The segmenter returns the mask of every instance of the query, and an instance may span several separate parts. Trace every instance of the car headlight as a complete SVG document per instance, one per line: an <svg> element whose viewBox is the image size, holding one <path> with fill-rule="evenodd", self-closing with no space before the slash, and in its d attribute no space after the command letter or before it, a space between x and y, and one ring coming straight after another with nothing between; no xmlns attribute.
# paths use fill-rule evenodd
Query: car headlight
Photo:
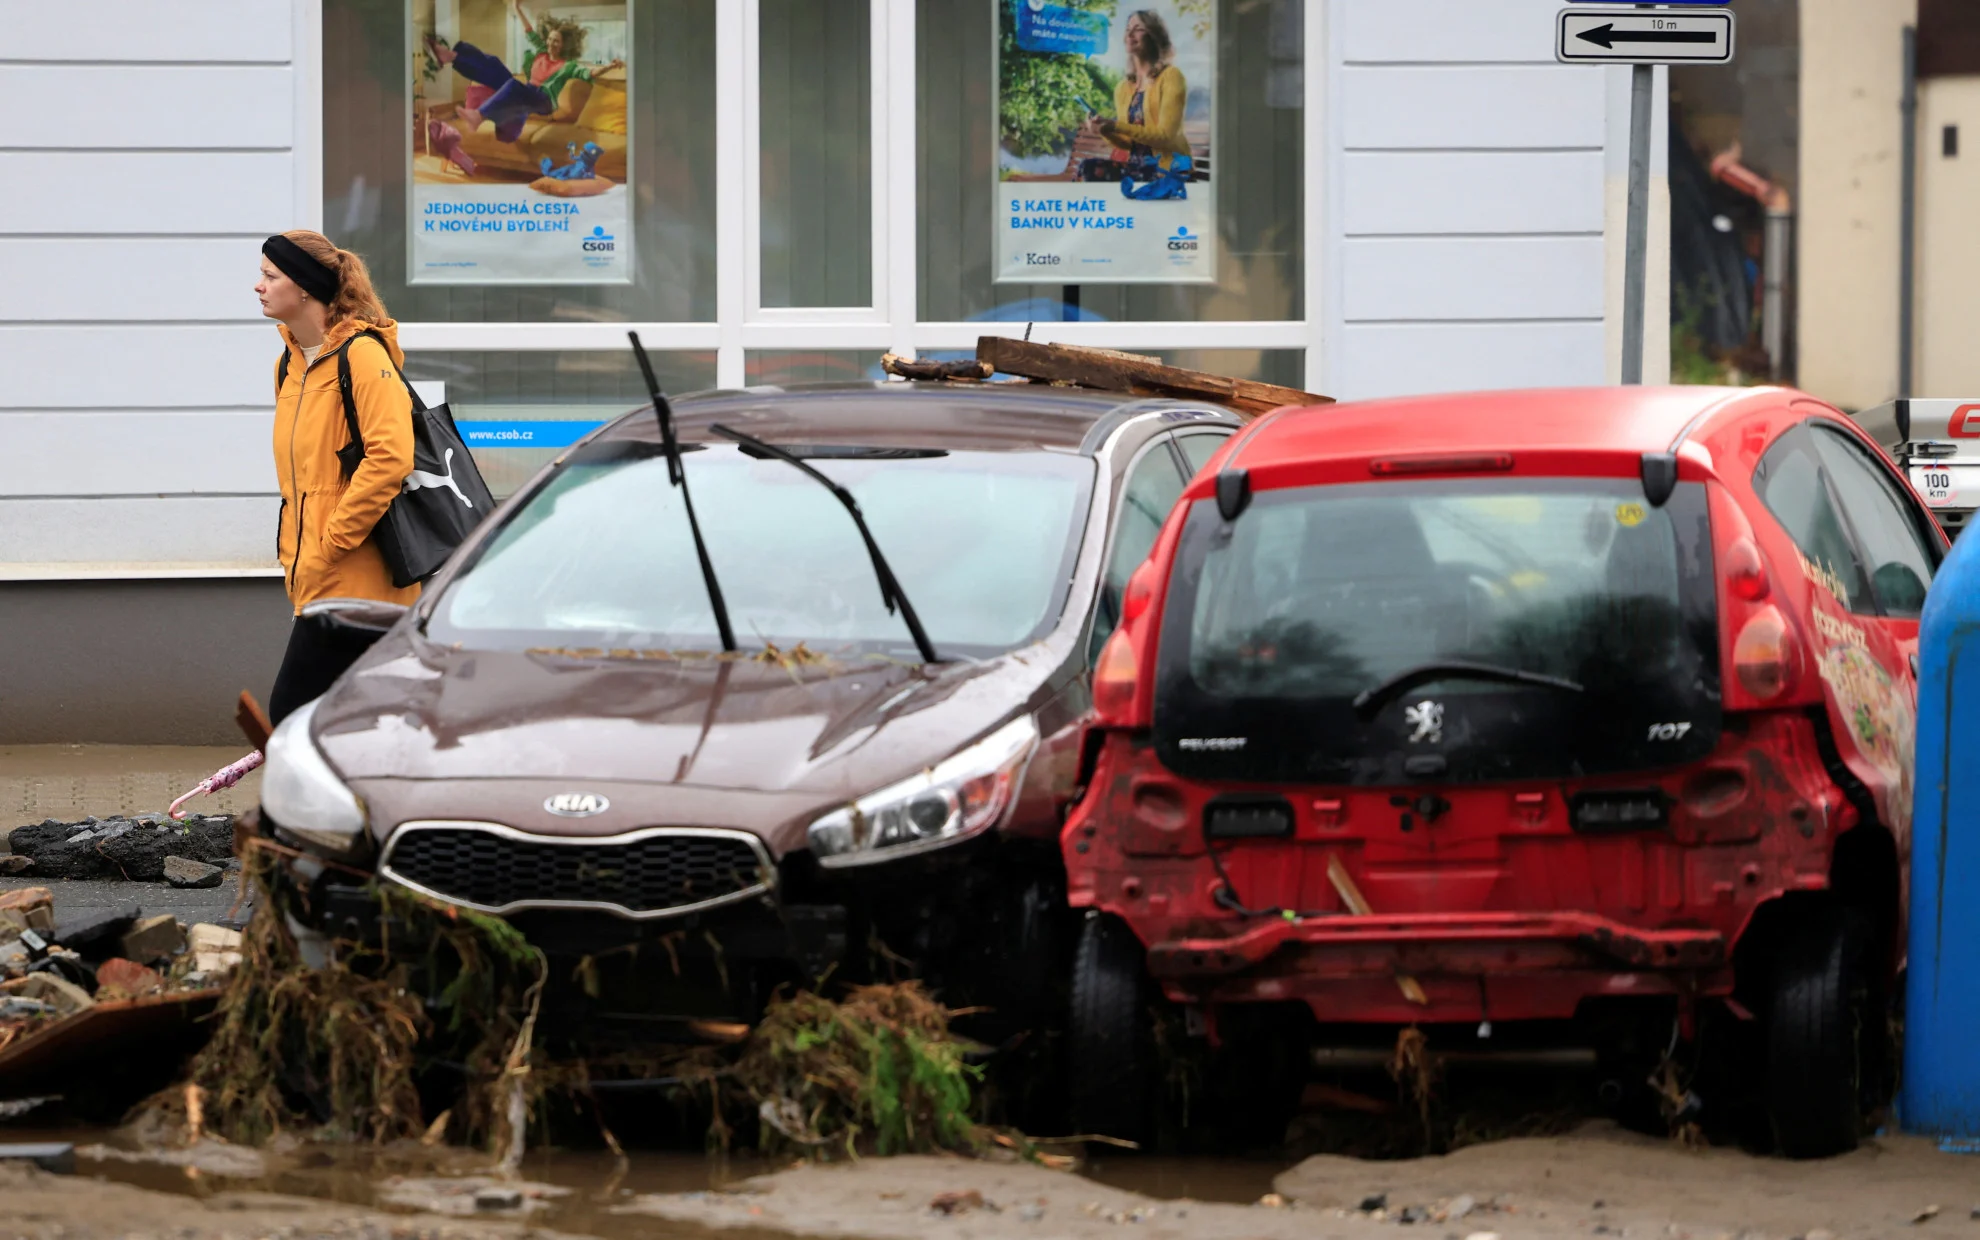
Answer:
<svg viewBox="0 0 1980 1240"><path fill-rule="evenodd" d="M285 834L338 855L352 852L366 828L367 816L362 802L334 773L310 737L309 728L317 704L313 700L286 717L270 736L267 743L260 798L264 813Z"/></svg>
<svg viewBox="0 0 1980 1240"><path fill-rule="evenodd" d="M815 820L808 828L809 844L823 866L833 868L891 859L943 846L977 835L1000 822L1014 802L1025 765L1036 747L1039 732L1028 715L1007 725L921 774L873 793Z"/></svg>

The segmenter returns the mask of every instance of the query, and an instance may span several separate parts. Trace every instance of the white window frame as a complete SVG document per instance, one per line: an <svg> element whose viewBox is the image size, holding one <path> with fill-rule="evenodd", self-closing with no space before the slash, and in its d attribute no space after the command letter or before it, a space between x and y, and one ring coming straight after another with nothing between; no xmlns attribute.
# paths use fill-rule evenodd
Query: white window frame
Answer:
<svg viewBox="0 0 1980 1240"><path fill-rule="evenodd" d="M760 350L884 350L911 357L923 350L968 350L984 335L1022 335L1026 324L928 321L917 319L916 0L871 0L872 306L770 309L761 305L760 96L759 0L716 0L716 322L598 323L405 323L400 338L409 351L540 351L621 349L633 329L650 351L715 352L717 386L743 387L747 353ZM1329 203L1326 57L1327 4L1308 3L1304 15L1304 299L1303 320L1104 322L1040 322L1029 326L1035 341L1124 349L1304 349L1306 388L1324 392L1328 367L1324 326L1335 295L1325 284L1324 225ZM322 186L320 0L296 0L298 121L317 138L313 154L298 158L297 187L301 218L320 217Z"/></svg>

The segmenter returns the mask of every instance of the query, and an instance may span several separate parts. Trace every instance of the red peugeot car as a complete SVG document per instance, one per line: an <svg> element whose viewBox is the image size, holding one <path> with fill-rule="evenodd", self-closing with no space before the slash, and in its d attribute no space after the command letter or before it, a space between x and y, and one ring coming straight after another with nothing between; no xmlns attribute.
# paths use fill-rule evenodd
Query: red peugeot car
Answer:
<svg viewBox="0 0 1980 1240"><path fill-rule="evenodd" d="M1612 1102L1662 1068L1683 1089L1701 1026L1729 1023L1780 1150L1800 1157L1848 1149L1890 1084L1887 1005L1899 961L1910 804L1918 613L1947 541L1881 450L1835 408L1786 389L1624 388L1439 396L1276 412L1235 435L1193 480L1125 592L1122 623L1098 659L1084 792L1061 835L1072 903L1089 911L1075 962L1071 1048L1078 1130L1146 1138L1173 1030L1202 1037L1231 1071L1208 1095L1289 1117L1316 1038L1422 1028L1434 1048L1479 1051L1547 1032L1594 1051Z"/></svg>

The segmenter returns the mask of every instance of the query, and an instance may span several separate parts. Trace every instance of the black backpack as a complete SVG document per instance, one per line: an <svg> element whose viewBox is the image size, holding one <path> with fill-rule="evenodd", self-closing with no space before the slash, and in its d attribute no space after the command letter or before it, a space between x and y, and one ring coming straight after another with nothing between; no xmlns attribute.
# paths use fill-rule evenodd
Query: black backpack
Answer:
<svg viewBox="0 0 1980 1240"><path fill-rule="evenodd" d="M395 586L403 588L430 578L467 536L492 510L496 504L456 427L446 403L429 409L394 361L394 367L413 403L414 460L412 472L373 531ZM350 479L365 454L356 411L348 354L351 342L364 335L385 343L376 331L368 330L353 336L336 349L339 387L351 442L337 452L345 479ZM287 377L290 354L285 350L278 365L276 387L278 394Z"/></svg>

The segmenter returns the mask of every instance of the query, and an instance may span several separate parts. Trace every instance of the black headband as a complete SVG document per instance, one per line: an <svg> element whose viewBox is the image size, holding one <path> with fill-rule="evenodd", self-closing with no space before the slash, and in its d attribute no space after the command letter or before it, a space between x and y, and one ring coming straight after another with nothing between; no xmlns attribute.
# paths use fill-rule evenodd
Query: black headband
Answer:
<svg viewBox="0 0 1980 1240"><path fill-rule="evenodd" d="M262 254L311 297L327 304L333 301L340 287L340 279L336 271L326 266L284 235L278 234L268 237L262 247Z"/></svg>

